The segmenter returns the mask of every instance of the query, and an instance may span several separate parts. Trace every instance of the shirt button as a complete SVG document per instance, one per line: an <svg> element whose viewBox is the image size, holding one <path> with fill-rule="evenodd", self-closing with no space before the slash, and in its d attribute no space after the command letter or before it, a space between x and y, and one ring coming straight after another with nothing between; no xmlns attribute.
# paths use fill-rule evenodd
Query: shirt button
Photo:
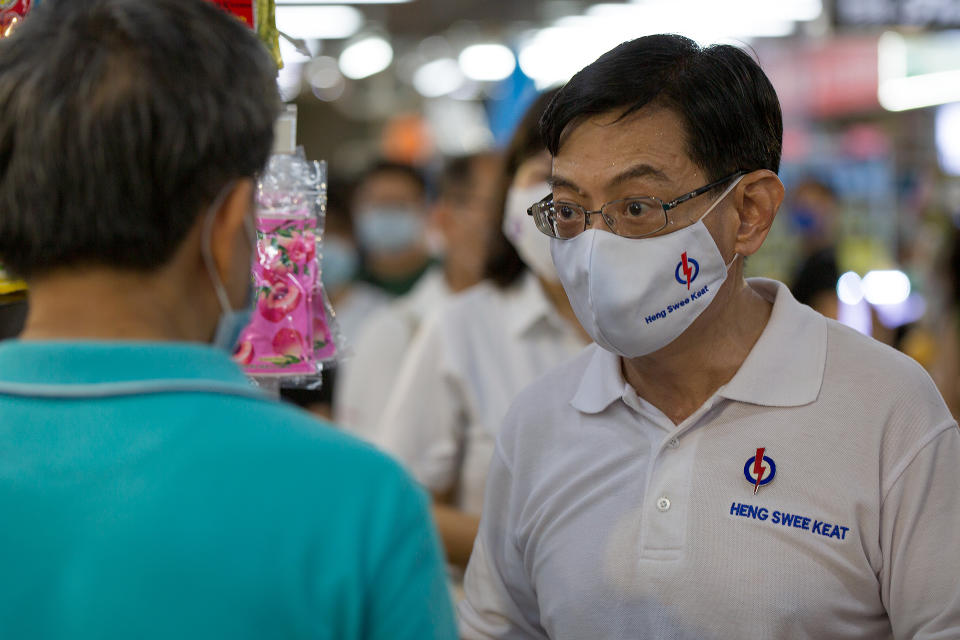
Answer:
<svg viewBox="0 0 960 640"><path fill-rule="evenodd" d="M671 502L667 497L663 497L663 496L657 499L656 505L657 509L662 512L665 512L669 510L671 506Z"/></svg>
<svg viewBox="0 0 960 640"><path fill-rule="evenodd" d="M672 438L668 443L668 447L675 449L679 447L680 443L678 438Z"/></svg>

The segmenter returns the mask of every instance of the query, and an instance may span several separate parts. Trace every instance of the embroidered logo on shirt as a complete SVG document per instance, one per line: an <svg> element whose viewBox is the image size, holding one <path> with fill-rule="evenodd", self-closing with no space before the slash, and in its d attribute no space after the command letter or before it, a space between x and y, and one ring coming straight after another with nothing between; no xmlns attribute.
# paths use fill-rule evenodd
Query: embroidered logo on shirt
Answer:
<svg viewBox="0 0 960 640"><path fill-rule="evenodd" d="M689 291L692 282L696 279L699 274L699 265L697 261L692 258L688 258L687 254L685 251L681 256L681 262L678 263L675 270L675 277L678 283L685 285ZM681 276L682 269L683 279Z"/></svg>
<svg viewBox="0 0 960 640"><path fill-rule="evenodd" d="M811 534L843 541L850 530L850 527L822 520L812 517L777 509L770 510L766 507L745 504L733 501L728 512L732 516L751 519L788 528L793 528L807 532Z"/></svg>
<svg viewBox="0 0 960 640"><path fill-rule="evenodd" d="M762 447L757 449L755 455L747 459L743 469L745 478L754 488L754 495L756 495L760 487L769 484L774 478L776 474L776 466L772 458L764 455L765 449Z"/></svg>

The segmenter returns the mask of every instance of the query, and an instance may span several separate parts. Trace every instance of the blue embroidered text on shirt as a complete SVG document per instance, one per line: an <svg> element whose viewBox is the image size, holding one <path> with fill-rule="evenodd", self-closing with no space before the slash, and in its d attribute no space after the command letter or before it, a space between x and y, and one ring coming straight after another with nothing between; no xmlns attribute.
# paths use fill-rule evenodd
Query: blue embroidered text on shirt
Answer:
<svg viewBox="0 0 960 640"><path fill-rule="evenodd" d="M820 536L844 540L850 528L808 517L777 510L770 511L766 508L734 502L730 506L730 515L764 521L768 521L772 524L801 529Z"/></svg>

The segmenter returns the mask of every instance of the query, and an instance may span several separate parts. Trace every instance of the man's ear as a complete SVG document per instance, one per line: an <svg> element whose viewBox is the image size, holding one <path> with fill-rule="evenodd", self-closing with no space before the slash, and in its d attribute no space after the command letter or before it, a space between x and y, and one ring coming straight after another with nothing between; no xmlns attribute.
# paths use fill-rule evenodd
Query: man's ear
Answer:
<svg viewBox="0 0 960 640"><path fill-rule="evenodd" d="M760 248L768 233L778 210L784 198L784 186L775 173L765 169L750 172L743 177L736 191L735 201L740 218L740 223L737 233L735 249L736 253L742 256L752 255Z"/></svg>
<svg viewBox="0 0 960 640"><path fill-rule="evenodd" d="M223 283L231 282L231 273L240 258L246 261L249 257L249 248L250 244L245 227L247 217L250 215L254 187L252 178L243 178L235 181L221 197L216 210L212 213L213 219L211 224L210 247L213 260L218 275ZM246 255L237 255L243 251Z"/></svg>

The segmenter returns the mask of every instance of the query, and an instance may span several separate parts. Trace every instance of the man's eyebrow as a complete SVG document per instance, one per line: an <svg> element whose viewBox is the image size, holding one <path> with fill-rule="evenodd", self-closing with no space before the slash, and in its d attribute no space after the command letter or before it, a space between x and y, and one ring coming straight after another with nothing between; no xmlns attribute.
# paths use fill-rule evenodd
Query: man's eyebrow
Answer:
<svg viewBox="0 0 960 640"><path fill-rule="evenodd" d="M624 171L617 175L609 181L608 187L614 187L633 179L644 177L650 177L656 180L665 182L669 180L665 174L659 169L648 164L638 164ZM562 188L568 188L580 194L583 193L580 187L570 179L559 175L553 175L546 180L551 189Z"/></svg>
<svg viewBox="0 0 960 640"><path fill-rule="evenodd" d="M553 189L560 188L568 188L578 193L582 193L581 189L571 180L562 176L556 175L552 175L547 180L548 185Z"/></svg>
<svg viewBox="0 0 960 640"><path fill-rule="evenodd" d="M630 180L643 177L650 177L658 181L668 181L667 176L659 169L647 164L638 164L624 171L617 175L609 181L608 187L612 187L620 185Z"/></svg>

